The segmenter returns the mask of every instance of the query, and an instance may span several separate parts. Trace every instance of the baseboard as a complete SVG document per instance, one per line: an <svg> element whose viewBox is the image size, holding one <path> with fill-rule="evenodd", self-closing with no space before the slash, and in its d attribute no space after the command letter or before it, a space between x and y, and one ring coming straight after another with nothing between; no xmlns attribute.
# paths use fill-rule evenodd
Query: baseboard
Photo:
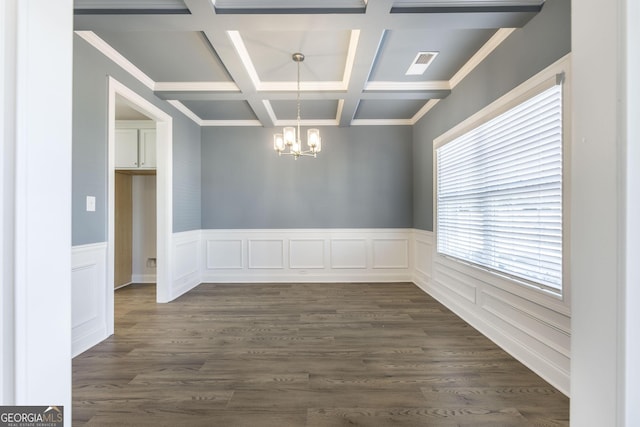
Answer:
<svg viewBox="0 0 640 427"><path fill-rule="evenodd" d="M74 336L72 343L72 358L77 356L88 350L99 343L105 340L108 336L106 328L102 329L103 328L92 331L85 335L80 337Z"/></svg>
<svg viewBox="0 0 640 427"><path fill-rule="evenodd" d="M133 274L132 276L131 283L156 283L156 275L154 274Z"/></svg>
<svg viewBox="0 0 640 427"><path fill-rule="evenodd" d="M209 273L202 277L202 283L380 283L411 282L413 278L410 274L367 274L363 273L321 274L301 274L296 276L292 274L262 273L240 275L235 275L213 274Z"/></svg>

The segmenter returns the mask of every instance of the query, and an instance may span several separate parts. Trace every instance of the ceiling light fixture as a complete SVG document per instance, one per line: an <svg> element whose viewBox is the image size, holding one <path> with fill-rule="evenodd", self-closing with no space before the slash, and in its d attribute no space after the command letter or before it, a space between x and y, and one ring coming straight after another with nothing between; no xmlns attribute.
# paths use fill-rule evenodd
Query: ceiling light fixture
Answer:
<svg viewBox="0 0 640 427"><path fill-rule="evenodd" d="M296 160L301 156L317 157L317 153L321 152L321 139L319 129L307 129L307 140L308 150L303 150L300 135L300 123L301 119L300 114L300 64L305 58L302 53L294 53L292 56L293 61L297 63L297 128L292 126L283 128L283 133L274 134L274 150L280 155L292 155Z"/></svg>

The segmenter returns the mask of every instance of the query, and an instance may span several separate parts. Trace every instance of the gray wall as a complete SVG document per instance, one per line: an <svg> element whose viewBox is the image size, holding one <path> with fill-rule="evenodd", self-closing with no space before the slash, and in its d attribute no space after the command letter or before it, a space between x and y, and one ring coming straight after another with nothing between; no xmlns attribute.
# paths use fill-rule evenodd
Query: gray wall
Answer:
<svg viewBox="0 0 640 427"><path fill-rule="evenodd" d="M72 219L72 245L79 245L107 241L107 98L108 94L107 77L110 75L169 114L173 116L173 193L173 232L201 229L200 182L200 130L198 126L165 102L155 97L152 92L78 36L74 35L73 124ZM96 196L96 212L85 212L85 199L87 195Z"/></svg>
<svg viewBox="0 0 640 427"><path fill-rule="evenodd" d="M414 207L413 222L415 228L426 230L433 230L433 161L432 144L433 140L457 124L475 113L565 55L571 51L570 27L571 21L570 0L547 0L541 12L524 27L515 31L486 59L452 91L451 95L442 101L413 127L413 167L414 171L413 200Z"/></svg>
<svg viewBox="0 0 640 427"><path fill-rule="evenodd" d="M173 139L173 232L180 232L201 229L201 134L200 127L177 111L173 116L174 120Z"/></svg>
<svg viewBox="0 0 640 427"><path fill-rule="evenodd" d="M272 150L272 136L275 129L253 128L202 128L202 225L204 229L249 228L396 228L413 227L412 214L411 127L393 127L380 127L322 128L323 150L317 159L280 157Z"/></svg>

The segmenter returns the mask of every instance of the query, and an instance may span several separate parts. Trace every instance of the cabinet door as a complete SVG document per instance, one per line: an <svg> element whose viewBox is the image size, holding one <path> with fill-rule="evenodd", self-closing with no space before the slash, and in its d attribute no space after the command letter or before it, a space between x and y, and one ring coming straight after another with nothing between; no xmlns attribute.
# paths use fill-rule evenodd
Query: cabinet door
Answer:
<svg viewBox="0 0 640 427"><path fill-rule="evenodd" d="M115 168L138 168L138 129L115 129Z"/></svg>
<svg viewBox="0 0 640 427"><path fill-rule="evenodd" d="M140 129L140 151L139 155L140 165L138 165L142 168L150 168L155 169L157 164L156 159L156 133L155 129Z"/></svg>

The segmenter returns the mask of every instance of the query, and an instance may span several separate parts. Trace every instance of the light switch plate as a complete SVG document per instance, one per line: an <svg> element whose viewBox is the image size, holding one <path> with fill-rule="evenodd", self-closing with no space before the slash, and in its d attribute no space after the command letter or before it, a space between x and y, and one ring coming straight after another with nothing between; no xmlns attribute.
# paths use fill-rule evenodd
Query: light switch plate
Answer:
<svg viewBox="0 0 640 427"><path fill-rule="evenodd" d="M96 210L96 200L95 196L87 196L86 199L86 211L91 212L95 212Z"/></svg>

